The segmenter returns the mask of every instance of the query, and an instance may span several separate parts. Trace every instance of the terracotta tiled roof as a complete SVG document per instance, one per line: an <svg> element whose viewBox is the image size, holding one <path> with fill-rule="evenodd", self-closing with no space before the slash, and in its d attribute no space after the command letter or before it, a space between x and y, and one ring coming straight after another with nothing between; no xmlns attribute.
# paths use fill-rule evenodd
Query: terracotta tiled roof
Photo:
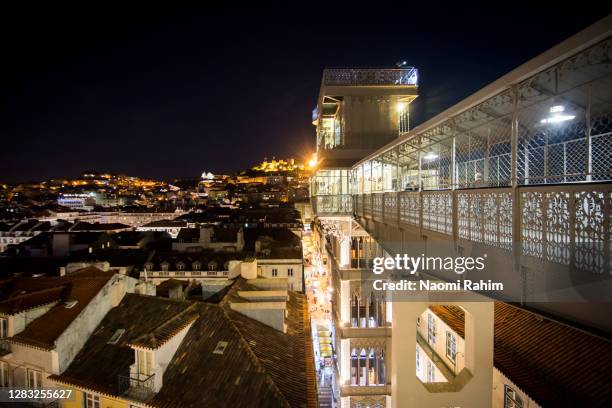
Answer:
<svg viewBox="0 0 612 408"><path fill-rule="evenodd" d="M453 305L433 305L428 308L442 320L454 331L461 337L464 338L465 336L465 313L461 307Z"/></svg>
<svg viewBox="0 0 612 408"><path fill-rule="evenodd" d="M61 382L112 395L117 395L117 375L127 375L130 365L134 363L134 352L128 346L140 341L146 334L160 330L160 320L173 327L173 331L188 319L184 316L196 316L195 320L170 362L163 376L163 387L145 404L165 408L215 407L219 406L238 407L316 407L316 382L313 365L307 363L313 356L306 346L309 341L307 306L303 295L290 292L287 308L287 334L247 317L231 309L227 298L221 306L199 302L179 302L156 297L128 294L117 308L110 311L70 366L62 375L51 377ZM239 278L225 296L236 300L237 291L256 288ZM127 329L120 341L113 346L106 343L118 328ZM213 353L220 341L228 343L222 354Z"/></svg>
<svg viewBox="0 0 612 408"><path fill-rule="evenodd" d="M55 341L107 283L114 273L104 272L94 268L96 272L91 269L85 270L81 276L78 272L74 275L61 278L49 278L47 279L62 284L61 296L55 300L59 302L46 313L30 322L23 331L12 337L11 341L50 350L55 347ZM64 304L69 301L77 301L70 309Z"/></svg>
<svg viewBox="0 0 612 408"><path fill-rule="evenodd" d="M612 389L609 383L609 374L612 370L612 342L538 316L532 313L504 303L495 302L495 339L494 358L496 367L539 404L544 407L600 407L609 406L612 399Z"/></svg>
<svg viewBox="0 0 612 408"><path fill-rule="evenodd" d="M0 313L11 315L17 314L27 310L55 302L57 302L61 300L67 288L65 285L61 285L31 292L27 292L23 294L17 294L7 299L0 301Z"/></svg>
<svg viewBox="0 0 612 408"><path fill-rule="evenodd" d="M194 324L181 344L165 373L163 387L148 404L158 407L168 408L213 407L289 407L284 396L268 374L239 332L228 318L223 309L217 306L200 304L204 315ZM223 354L212 353L220 341L228 342ZM190 386L185 386L187 380Z"/></svg>
<svg viewBox="0 0 612 408"><path fill-rule="evenodd" d="M131 294L126 294L119 305L109 311L72 362L62 375L52 377L63 383L73 384L88 389L110 395L118 395L118 375L129 375L129 366L135 362L134 351L128 344L140 337L156 329L161 322L168 320L180 313L189 307L189 303L170 300L164 298ZM124 333L115 344L107 344L118 329L125 329Z"/></svg>
<svg viewBox="0 0 612 408"><path fill-rule="evenodd" d="M186 327L192 322L199 317L197 310L197 306L194 302L180 312L166 320L160 320L160 324L150 330L146 333L131 341L129 345L139 347L153 349L159 348L179 332Z"/></svg>

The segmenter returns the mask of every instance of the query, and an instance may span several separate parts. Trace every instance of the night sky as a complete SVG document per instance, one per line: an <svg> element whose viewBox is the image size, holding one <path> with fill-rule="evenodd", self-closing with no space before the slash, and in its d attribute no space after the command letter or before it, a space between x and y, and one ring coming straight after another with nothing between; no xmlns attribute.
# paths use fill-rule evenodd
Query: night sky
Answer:
<svg viewBox="0 0 612 408"><path fill-rule="evenodd" d="M205 171L232 172L271 157L304 156L314 150L314 129L309 120L318 92L322 69L326 66L390 66L402 59L420 69L420 97L413 103L413 125L422 122L462 99L517 66L606 15L608 10L591 6L582 15L574 10L567 14L518 12L504 15L413 15L409 17L381 18L334 17L333 12L301 22L288 18L105 18L73 20L8 18L2 24L2 45L0 181L12 182L76 176L85 170L106 171L169 180L175 177L194 177Z"/></svg>

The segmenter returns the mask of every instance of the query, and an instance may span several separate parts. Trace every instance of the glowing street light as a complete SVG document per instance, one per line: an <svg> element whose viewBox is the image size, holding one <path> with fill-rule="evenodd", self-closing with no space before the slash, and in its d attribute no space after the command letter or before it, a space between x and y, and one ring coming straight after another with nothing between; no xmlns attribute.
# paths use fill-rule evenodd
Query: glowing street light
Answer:
<svg viewBox="0 0 612 408"><path fill-rule="evenodd" d="M318 164L318 160L317 153L314 153L308 163L308 167L312 169L316 168Z"/></svg>
<svg viewBox="0 0 612 408"><path fill-rule="evenodd" d="M424 160L428 160L428 161L437 159L440 156L436 153L434 152L430 152L426 154L426 155L422 157Z"/></svg>
<svg viewBox="0 0 612 408"><path fill-rule="evenodd" d="M576 115L564 114L565 108L563 105L556 105L551 107L549 111L551 115L549 117L545 118L540 121L541 124L551 124L560 123L574 119Z"/></svg>

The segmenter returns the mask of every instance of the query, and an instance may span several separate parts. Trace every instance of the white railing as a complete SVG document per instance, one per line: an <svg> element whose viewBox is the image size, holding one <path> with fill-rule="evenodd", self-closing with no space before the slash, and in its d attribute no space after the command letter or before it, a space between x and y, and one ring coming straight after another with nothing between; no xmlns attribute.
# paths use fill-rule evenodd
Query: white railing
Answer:
<svg viewBox="0 0 612 408"><path fill-rule="evenodd" d="M513 188L492 188L438 191L410 192L393 192L356 195L352 200L363 203L354 216L368 218L403 229L410 228L438 233L456 241L464 240L476 242L506 250L512 251L516 243L519 254L563 264L598 273L610 273L611 230L610 213L612 209L612 184L589 183L574 185L521 186L517 190L519 204L515 204ZM514 235L518 230L519 236L515 243ZM518 213L514 211L513 205L518 205ZM512 214L518 214L515 220Z"/></svg>
<svg viewBox="0 0 612 408"><path fill-rule="evenodd" d="M353 210L353 205L352 196L348 194L343 194L341 195L329 195L312 197L311 202L313 208L313 212L318 215L345 214L350 214Z"/></svg>
<svg viewBox="0 0 612 408"><path fill-rule="evenodd" d="M409 85L415 86L418 85L418 70L412 66L407 68L389 69L364 68L366 69L340 68L336 68L324 69L323 78L324 85L331 86L386 86Z"/></svg>

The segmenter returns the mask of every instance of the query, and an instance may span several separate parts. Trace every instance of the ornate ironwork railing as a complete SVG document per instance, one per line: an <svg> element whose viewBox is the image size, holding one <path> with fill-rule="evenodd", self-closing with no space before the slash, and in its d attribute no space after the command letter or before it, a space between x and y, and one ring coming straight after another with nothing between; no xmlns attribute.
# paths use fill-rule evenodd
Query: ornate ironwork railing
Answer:
<svg viewBox="0 0 612 408"><path fill-rule="evenodd" d="M409 85L415 86L418 85L418 73L417 69L413 67L408 68L388 69L365 68L367 69L335 68L325 69L323 75L324 84L330 86L386 86Z"/></svg>
<svg viewBox="0 0 612 408"><path fill-rule="evenodd" d="M370 218L389 225L403 228L410 227L438 233L447 236L451 239L472 241L511 251L516 240L520 254L567 265L572 265L578 269L600 274L611 272L612 224L609 219L612 208L612 184L608 183L571 184L529 186L517 187L517 203L512 188L489 188L439 191L374 193L362 195L364 205L355 216ZM517 204L518 214L513 210ZM519 237L513 236L518 231Z"/></svg>
<svg viewBox="0 0 612 408"><path fill-rule="evenodd" d="M132 376L118 375L118 388L119 394L129 394L129 396L134 398L144 400L151 396L155 389L155 374L143 375Z"/></svg>
<svg viewBox="0 0 612 408"><path fill-rule="evenodd" d="M318 215L333 214L350 214L353 210L353 199L351 195L347 194L340 195L335 195L317 196L313 197L311 201L313 208L313 212Z"/></svg>

